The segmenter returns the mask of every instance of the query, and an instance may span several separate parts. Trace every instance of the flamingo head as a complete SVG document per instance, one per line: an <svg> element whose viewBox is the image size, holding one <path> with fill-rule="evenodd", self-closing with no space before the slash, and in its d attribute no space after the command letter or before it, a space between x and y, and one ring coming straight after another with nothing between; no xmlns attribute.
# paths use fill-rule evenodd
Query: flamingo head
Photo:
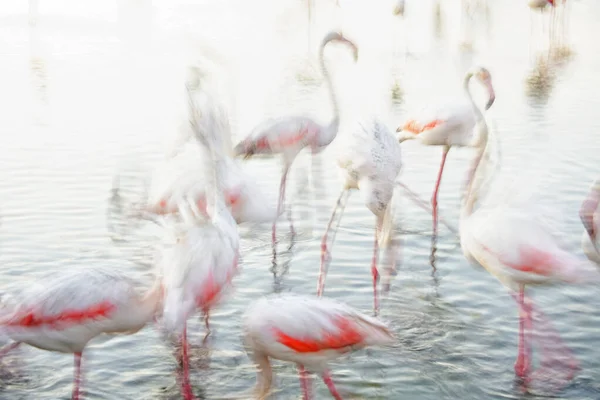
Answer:
<svg viewBox="0 0 600 400"><path fill-rule="evenodd" d="M473 70L472 75L478 79L478 81L484 85L488 92L488 102L486 103L485 110L488 110L493 104L495 100L495 94L494 89L492 84L492 80L490 72L484 67L477 67Z"/></svg>
<svg viewBox="0 0 600 400"><path fill-rule="evenodd" d="M325 35L322 41L321 48L323 49L328 42L335 41L348 45L352 49L353 56L355 63L358 59L358 48L355 43L347 38L339 31L332 31Z"/></svg>

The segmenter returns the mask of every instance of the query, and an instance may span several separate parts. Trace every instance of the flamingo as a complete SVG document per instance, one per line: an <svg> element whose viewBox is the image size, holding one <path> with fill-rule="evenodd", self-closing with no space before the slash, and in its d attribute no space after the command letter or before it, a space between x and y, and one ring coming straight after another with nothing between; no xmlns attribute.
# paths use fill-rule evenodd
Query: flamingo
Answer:
<svg viewBox="0 0 600 400"><path fill-rule="evenodd" d="M317 292L320 297L324 290L325 281L331 257L328 242L328 234L337 213L340 209L340 221L348 199L350 189L359 189L366 206L376 217L374 249L371 266L371 271L373 279L374 303L375 315L379 308L377 289L379 277L377 266L379 247L387 247L390 242L393 226L392 203L395 181L401 169L401 149L399 144L392 134L382 123L374 119L365 125L361 124L355 129L343 137L343 141L338 141L337 163L341 170L344 180L343 186L332 213L321 242L321 265L317 288ZM335 232L332 243L335 239Z"/></svg>
<svg viewBox="0 0 600 400"><path fill-rule="evenodd" d="M257 379L256 393L259 399L264 399L268 395L272 380L272 372L270 358L297 363L303 391L303 398L307 400L311 397L307 370L320 373L332 396L337 400L342 398L334 385L327 367L328 362L337 358L348 352L372 345L384 345L392 343L394 339L392 332L383 322L359 312L346 305L327 298L286 294L262 298L254 302L248 309L243 317L244 343L249 356L259 369Z"/></svg>
<svg viewBox="0 0 600 400"><path fill-rule="evenodd" d="M597 272L592 270L587 260L582 260L562 248L546 226L532 216L531 212L509 206L485 207L473 211L482 185L481 170L485 165L487 130L482 130L482 142L469 175L466 194L461 207L460 222L460 242L465 257L472 263L481 265L511 290L518 293L512 295L517 302L520 312L518 356L514 367L516 375L528 382L530 378L531 360L531 349L528 336L533 325L532 315L537 315L545 335L539 340L547 340L551 338L559 344L561 353L567 360L547 357L548 346L541 343L543 357L541 364L545 368L551 363L560 363L569 369L569 380L577 367L574 358L540 311L534 309L532 303L525 296L525 286L530 285L546 285L560 283L581 283L597 280Z"/></svg>
<svg viewBox="0 0 600 400"><path fill-rule="evenodd" d="M313 154L317 153L330 144L335 138L338 131L340 119L337 94L334 89L330 73L325 63L324 56L325 47L331 42L345 43L353 52L355 63L358 58L358 51L356 45L338 32L329 32L323 39L320 48L320 65L327 83L333 107L334 117L328 125L323 125L306 116L292 116L267 120L255 127L247 137L235 146L234 150L235 156L242 156L247 159L257 154L274 154L281 153L283 157L283 171L280 183L279 198L276 216L281 215L285 194L285 188L288 172L295 158L302 149L309 146ZM276 217L272 227L272 240L274 247L276 242ZM294 234L292 225L292 234Z"/></svg>
<svg viewBox="0 0 600 400"><path fill-rule="evenodd" d="M209 102L205 102L203 109L191 108L190 122L210 164L204 169L213 176L208 176L211 202L207 203L207 211L210 219L203 219L193 200L180 198L179 203L179 212L183 219L183 224L174 228L175 243L163 248L158 261L163 270L165 290L164 322L166 330L181 332L183 372L182 390L185 400L193 399L193 395L189 381L189 363L187 355L187 320L196 309L202 310L207 332L205 338L210 334L209 313L231 286L231 281L238 271L239 245L239 236L236 223L225 203L220 185L223 180L224 168L223 155L219 141L223 134L228 134L229 123L223 111ZM190 96L191 103L195 100Z"/></svg>
<svg viewBox="0 0 600 400"><path fill-rule="evenodd" d="M594 262L600 265L600 242L598 232L600 229L600 179L597 179L593 184L586 198L582 204L580 211L580 217L585 229L582 236L582 246L585 253L589 260Z"/></svg>
<svg viewBox="0 0 600 400"><path fill-rule="evenodd" d="M188 141L195 135L192 128L188 122L180 126L174 147L167 157L156 169L153 175L148 196L141 213L148 213L152 215L170 215L178 211L178 202L182 196L194 199L195 204L202 214L206 216L206 174L202 171L207 168L202 158L203 152L194 141ZM244 172L241 165L229 155L232 150L230 133L228 129L220 133L226 135L220 139L223 167L221 184L225 202L237 223L272 221L276 214L275 206L269 202L264 193L249 174ZM196 102L216 101L215 96L209 96L206 90L200 91L196 90L206 78L197 66L191 66L188 70L188 96L194 97Z"/></svg>
<svg viewBox="0 0 600 400"><path fill-rule="evenodd" d="M495 96L491 75L487 69L478 66L469 70L465 76L463 86L470 104L461 104L453 109L440 108L432 110L425 109L422 113L414 118L408 118L406 122L397 129L399 143L408 140L418 140L421 144L433 146L443 146L443 153L435 187L431 200L433 211L433 237L437 237L438 219L438 192L447 155L452 146L461 146L480 147L483 133L487 131L487 125L482 110L476 105L471 93L469 84L473 76L486 87L489 96L484 111L488 110L494 102Z"/></svg>
<svg viewBox="0 0 600 400"><path fill-rule="evenodd" d="M135 283L122 273L108 268L81 268L41 281L39 285L30 287L18 296L18 302L9 313L5 313L0 319L0 331L15 341L0 350L1 356L23 343L44 350L74 354L74 384L72 394L72 400L80 399L81 361L83 352L88 342L100 334L132 334L137 332L153 319L160 307L162 298L162 286L159 280L143 295L137 294Z"/></svg>

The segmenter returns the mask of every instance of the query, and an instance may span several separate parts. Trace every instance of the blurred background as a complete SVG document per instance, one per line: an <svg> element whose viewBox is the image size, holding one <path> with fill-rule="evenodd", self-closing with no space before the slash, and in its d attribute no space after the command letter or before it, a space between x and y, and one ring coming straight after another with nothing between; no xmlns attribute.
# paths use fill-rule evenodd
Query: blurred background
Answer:
<svg viewBox="0 0 600 400"><path fill-rule="evenodd" d="M325 32L339 28L358 44L360 55L356 65L341 51L327 51L335 84L342 94L342 132L362 117L377 116L393 131L404 122L407 111L462 95L463 74L473 65L483 65L491 72L497 100L486 116L498 145L497 168L490 200L523 203L547 217L570 250L579 254L582 228L577 211L591 183L597 176L600 122L594 116L600 105L599 3L592 0L572 0L551 34L550 14L531 11L524 0L406 0L404 15L393 15L395 1L335 0L168 1L164 0L3 0L0 9L0 274L3 293L51 272L83 265L117 265L143 277L151 270L154 239L151 227L135 223L118 224L119 211L111 201L111 188L118 181L123 205L140 201L153 169L171 143L185 112L184 82L186 66L200 61L219 75L218 86L230 113L235 142L248 134L254 126L268 117L306 112L327 121L332 112L317 61L318 46ZM490 274L470 266L462 254L457 236L441 226L433 273L430 258L431 216L399 195L396 200L396 234L402 240L401 259L389 295L383 299L381 317L391 323L400 341L392 350L370 349L332 367L337 385L349 399L448 399L545 398L523 393L513 381L518 319L512 298ZM250 300L275 291L315 293L322 235L341 185L330 149L313 158L303 153L293 165L286 197L298 232L293 248L280 254L272 269L270 226L241 227L243 271L235 280L236 292L211 315L214 330L209 354L197 352L190 380L199 399L227 399L254 385L255 373L240 344L239 318ZM152 326L135 335L92 344L87 351L85 392L88 399L178 399L179 393L174 377L174 358ZM580 362L581 371L559 397L567 399L600 399L599 287L542 288L533 294ZM353 193L334 246L326 294L365 311L371 308L370 263L374 217ZM1 361L0 399L67 399L70 392L72 358L27 347ZM402 180L425 198L430 199L442 149L404 143ZM441 215L457 228L462 183L473 153L471 149L451 150L439 198ZM276 202L281 166L278 158L247 161L245 167ZM300 387L292 365L277 364L277 393L271 398L298 399ZM200 320L190 322L191 342L202 340ZM316 399L328 398L326 386L315 381Z"/></svg>

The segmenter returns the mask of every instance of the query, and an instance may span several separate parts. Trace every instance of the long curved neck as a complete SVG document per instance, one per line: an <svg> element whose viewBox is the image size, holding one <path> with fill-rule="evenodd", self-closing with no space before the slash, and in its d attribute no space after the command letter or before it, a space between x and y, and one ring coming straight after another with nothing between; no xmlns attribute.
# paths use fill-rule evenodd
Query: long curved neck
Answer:
<svg viewBox="0 0 600 400"><path fill-rule="evenodd" d="M330 72L325 62L324 53L325 48L328 42L326 42L321 46L319 56L320 66L326 81L332 105L333 109L333 118L328 127L325 135L321 135L319 139L319 143L321 146L328 145L336 136L339 128L340 118L340 113L338 100L338 96L335 90Z"/></svg>
<svg viewBox="0 0 600 400"><path fill-rule="evenodd" d="M460 218L461 223L471 215L472 215L475 204L479 197L479 193L481 189L482 185L485 180L480 176L482 171L485 166L488 138L488 134L487 129L482 129L480 132L481 137L480 138L481 142L479 143L477 155L474 159L468 174L466 185L466 192L462 202Z"/></svg>
<svg viewBox="0 0 600 400"><path fill-rule="evenodd" d="M476 104L471 93L469 84L471 79L473 75L472 73L468 73L465 77L463 85L465 91L469 99L474 112L476 116L478 121L483 121L484 117L482 112L478 106Z"/></svg>

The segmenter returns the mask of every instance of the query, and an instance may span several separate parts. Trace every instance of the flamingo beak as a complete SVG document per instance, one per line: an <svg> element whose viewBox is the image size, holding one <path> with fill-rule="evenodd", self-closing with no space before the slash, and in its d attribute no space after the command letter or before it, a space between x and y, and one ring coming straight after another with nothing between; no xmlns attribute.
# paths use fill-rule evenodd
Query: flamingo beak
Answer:
<svg viewBox="0 0 600 400"><path fill-rule="evenodd" d="M495 93L492 84L490 80L489 80L487 81L486 82L486 86L488 90L489 95L489 99L487 103L486 102L485 110L487 111L493 104L495 100Z"/></svg>
<svg viewBox="0 0 600 400"><path fill-rule="evenodd" d="M592 241L595 241L597 232L594 226L594 213L598 206L600 198L600 196L594 196L589 198L584 201L580 210L580 218L585 229Z"/></svg>

